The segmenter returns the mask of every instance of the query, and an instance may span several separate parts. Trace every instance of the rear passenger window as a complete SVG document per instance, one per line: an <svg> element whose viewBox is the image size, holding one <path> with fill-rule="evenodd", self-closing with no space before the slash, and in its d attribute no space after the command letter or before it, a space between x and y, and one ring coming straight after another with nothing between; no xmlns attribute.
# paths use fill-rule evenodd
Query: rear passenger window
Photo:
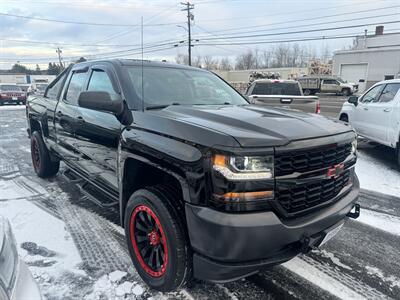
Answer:
<svg viewBox="0 0 400 300"><path fill-rule="evenodd" d="M119 97L117 92L116 92L110 79L106 72L102 70L93 70L89 83L88 87L88 91L101 91L110 93L111 99L118 99Z"/></svg>
<svg viewBox="0 0 400 300"><path fill-rule="evenodd" d="M65 94L65 99L69 104L73 105L77 105L79 95L82 90L83 90L86 79L87 73L85 72L74 72L71 77L66 95Z"/></svg>
<svg viewBox="0 0 400 300"><path fill-rule="evenodd" d="M387 84L382 92L381 97L380 95L379 102L382 103L386 103L392 101L400 88L400 83L390 83L388 84Z"/></svg>

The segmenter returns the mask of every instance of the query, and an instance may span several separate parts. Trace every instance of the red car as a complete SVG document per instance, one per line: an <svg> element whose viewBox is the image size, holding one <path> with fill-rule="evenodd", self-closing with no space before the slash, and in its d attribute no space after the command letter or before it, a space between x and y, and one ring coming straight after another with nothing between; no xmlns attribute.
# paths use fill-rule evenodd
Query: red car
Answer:
<svg viewBox="0 0 400 300"><path fill-rule="evenodd" d="M6 103L25 104L27 99L27 95L26 93L22 91L21 87L15 84L4 84L0 83L0 106L5 104Z"/></svg>

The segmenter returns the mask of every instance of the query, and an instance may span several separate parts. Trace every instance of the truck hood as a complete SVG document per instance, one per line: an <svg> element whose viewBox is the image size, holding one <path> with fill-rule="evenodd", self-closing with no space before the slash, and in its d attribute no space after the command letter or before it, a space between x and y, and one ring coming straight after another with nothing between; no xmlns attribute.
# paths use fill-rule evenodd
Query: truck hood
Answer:
<svg viewBox="0 0 400 300"><path fill-rule="evenodd" d="M152 115L173 120L178 123L182 122L222 133L235 139L241 147L259 147L282 146L296 140L310 139L339 134L351 131L351 128L338 121L334 121L319 115L300 112L287 109L269 108L253 105L229 106L214 106L170 106L162 110L150 112ZM196 135L192 134L192 141L196 142ZM219 144L217 140L215 144Z"/></svg>

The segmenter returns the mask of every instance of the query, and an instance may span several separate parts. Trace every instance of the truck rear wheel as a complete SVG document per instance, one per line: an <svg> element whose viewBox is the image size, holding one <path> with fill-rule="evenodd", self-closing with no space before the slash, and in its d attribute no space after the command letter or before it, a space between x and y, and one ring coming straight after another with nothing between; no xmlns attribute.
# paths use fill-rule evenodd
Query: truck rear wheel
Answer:
<svg viewBox="0 0 400 300"><path fill-rule="evenodd" d="M168 192L161 187L156 186L136 191L129 199L125 212L125 217L124 221L126 238L128 247L133 263L142 279L152 288L163 292L172 291L189 283L191 279L192 254L190 249L186 232L183 223L177 210L172 204L174 200L178 201L173 194Z"/></svg>
<svg viewBox="0 0 400 300"><path fill-rule="evenodd" d="M400 171L400 140L397 145L397 150L396 154L397 158L397 164Z"/></svg>
<svg viewBox="0 0 400 300"><path fill-rule="evenodd" d="M344 96L349 96L351 94L349 89L344 89L343 88L342 93Z"/></svg>
<svg viewBox="0 0 400 300"><path fill-rule="evenodd" d="M60 161L52 161L48 150L45 144L41 135L38 131L34 131L31 136L31 154L34 170L39 177L44 178L50 177L54 176L58 172L60 165Z"/></svg>

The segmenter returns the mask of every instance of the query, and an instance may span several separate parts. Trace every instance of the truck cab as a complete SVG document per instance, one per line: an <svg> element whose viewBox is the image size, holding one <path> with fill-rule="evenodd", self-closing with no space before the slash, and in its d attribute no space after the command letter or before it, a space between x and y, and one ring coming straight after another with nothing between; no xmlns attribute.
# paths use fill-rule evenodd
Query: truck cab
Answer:
<svg viewBox="0 0 400 300"><path fill-rule="evenodd" d="M383 81L374 85L361 96L351 96L343 106L339 116L339 119L352 125L358 134L378 143L388 146L397 150L397 158L400 166L399 148L400 128L400 79Z"/></svg>

